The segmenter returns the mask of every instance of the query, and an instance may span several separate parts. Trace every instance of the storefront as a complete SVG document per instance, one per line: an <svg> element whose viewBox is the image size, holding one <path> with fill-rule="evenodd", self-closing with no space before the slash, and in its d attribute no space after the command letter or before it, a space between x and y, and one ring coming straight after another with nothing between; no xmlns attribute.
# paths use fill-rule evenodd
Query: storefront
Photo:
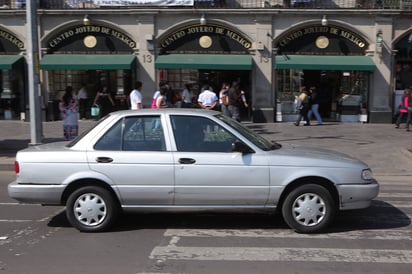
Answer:
<svg viewBox="0 0 412 274"><path fill-rule="evenodd" d="M394 86L395 86L395 90L393 102L393 108L395 115L399 105L405 88L412 88L412 32L408 32L396 41L394 46L396 55L394 56L395 60L394 77L395 81Z"/></svg>
<svg viewBox="0 0 412 274"><path fill-rule="evenodd" d="M126 97L132 89L132 85L136 80L136 76L137 61L134 52L136 43L129 35L122 31L107 25L97 24L84 26L85 25L74 25L61 29L57 32L43 39L45 47L44 54L40 62L40 67L45 73L45 86L49 112L48 116L50 120L60 119L56 109L57 103L61 98L67 86L72 86L76 92L84 85L87 91L89 100L89 107L92 103L96 93L101 90L102 86L107 86L112 96L116 101L116 106L113 110L127 108L126 101Z"/></svg>
<svg viewBox="0 0 412 274"><path fill-rule="evenodd" d="M25 76L26 66L25 59L21 52L24 50L24 43L13 34L6 30L0 28L0 119L4 119L8 120L13 119L19 119L20 113L24 111L27 98L25 91Z"/></svg>
<svg viewBox="0 0 412 274"><path fill-rule="evenodd" d="M291 121L295 119L296 115L294 100L301 86L316 87L320 101L320 113L323 119L348 122L365 121L369 107L370 77L375 68L373 60L368 56L369 44L362 36L352 31L337 25L327 25L316 24L307 25L291 30L275 39L275 46L277 50L273 65L275 70L276 86L276 97L282 116L282 121Z"/></svg>
<svg viewBox="0 0 412 274"><path fill-rule="evenodd" d="M184 88L189 83L194 99L199 93L202 85L208 83L217 94L223 82L231 82L236 81L240 82L241 88L247 92L248 101L252 102L252 71L253 65L252 58L249 51L252 46L251 40L235 29L219 24L207 23L209 24L195 24L187 25L169 32L158 39L158 45L160 52L156 59L155 67L158 71L158 81L165 80L171 83L175 93L181 92ZM250 119L251 115L250 110L243 109L243 119Z"/></svg>

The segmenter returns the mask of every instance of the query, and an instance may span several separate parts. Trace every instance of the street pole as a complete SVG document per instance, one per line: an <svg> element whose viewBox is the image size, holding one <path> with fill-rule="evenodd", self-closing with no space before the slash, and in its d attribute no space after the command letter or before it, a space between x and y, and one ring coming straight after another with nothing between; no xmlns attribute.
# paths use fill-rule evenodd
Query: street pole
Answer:
<svg viewBox="0 0 412 274"><path fill-rule="evenodd" d="M42 132L41 115L41 106L40 102L41 95L39 71L40 70L39 63L39 48L38 41L37 18L37 9L36 5L37 1L26 1L27 38L27 50L28 76L29 86L28 84L29 94L30 125L31 145L36 145L41 143Z"/></svg>

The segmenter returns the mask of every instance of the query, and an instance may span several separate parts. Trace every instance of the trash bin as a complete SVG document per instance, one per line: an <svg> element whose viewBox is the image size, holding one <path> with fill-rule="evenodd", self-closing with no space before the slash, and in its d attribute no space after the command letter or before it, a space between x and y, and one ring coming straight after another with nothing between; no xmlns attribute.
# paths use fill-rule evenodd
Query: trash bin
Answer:
<svg viewBox="0 0 412 274"><path fill-rule="evenodd" d="M359 116L361 108L361 96L359 95L355 95L345 94L339 101L339 110L340 118L341 122L359 122Z"/></svg>

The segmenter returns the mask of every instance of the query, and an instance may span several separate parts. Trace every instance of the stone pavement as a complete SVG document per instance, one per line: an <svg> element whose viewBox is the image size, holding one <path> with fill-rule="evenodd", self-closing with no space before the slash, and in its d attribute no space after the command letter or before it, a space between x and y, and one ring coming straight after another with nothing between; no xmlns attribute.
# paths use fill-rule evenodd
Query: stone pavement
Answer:
<svg viewBox="0 0 412 274"><path fill-rule="evenodd" d="M406 176L412 175L412 154L409 150L412 146L412 132L407 132L403 129L395 129L393 124L334 123L328 122L321 126L296 126L290 122L257 124L246 122L244 124L271 140L274 140L282 144L294 144L327 148L346 153L364 161L371 167L375 175ZM16 151L27 147L31 141L30 122L3 120L0 123L0 170L13 170L14 159ZM62 121L43 122L43 143L62 141ZM79 130L82 131L93 125L96 121L90 120L81 120L79 124Z"/></svg>

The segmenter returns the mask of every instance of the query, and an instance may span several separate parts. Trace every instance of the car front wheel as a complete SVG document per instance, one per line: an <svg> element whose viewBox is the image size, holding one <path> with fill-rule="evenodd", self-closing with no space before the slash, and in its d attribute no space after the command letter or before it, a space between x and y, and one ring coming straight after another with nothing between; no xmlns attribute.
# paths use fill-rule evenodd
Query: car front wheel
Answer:
<svg viewBox="0 0 412 274"><path fill-rule="evenodd" d="M320 185L310 184L306 184L291 191L287 196L282 206L282 214L285 221L291 228L300 233L311 233L318 232L327 227L331 222L336 212L335 204L329 191Z"/></svg>
<svg viewBox="0 0 412 274"><path fill-rule="evenodd" d="M68 198L66 206L66 211L67 217L72 226L83 232L99 232L107 230L114 222L118 214L118 209L117 204L110 192L103 188L92 186L88 186L76 190Z"/></svg>

